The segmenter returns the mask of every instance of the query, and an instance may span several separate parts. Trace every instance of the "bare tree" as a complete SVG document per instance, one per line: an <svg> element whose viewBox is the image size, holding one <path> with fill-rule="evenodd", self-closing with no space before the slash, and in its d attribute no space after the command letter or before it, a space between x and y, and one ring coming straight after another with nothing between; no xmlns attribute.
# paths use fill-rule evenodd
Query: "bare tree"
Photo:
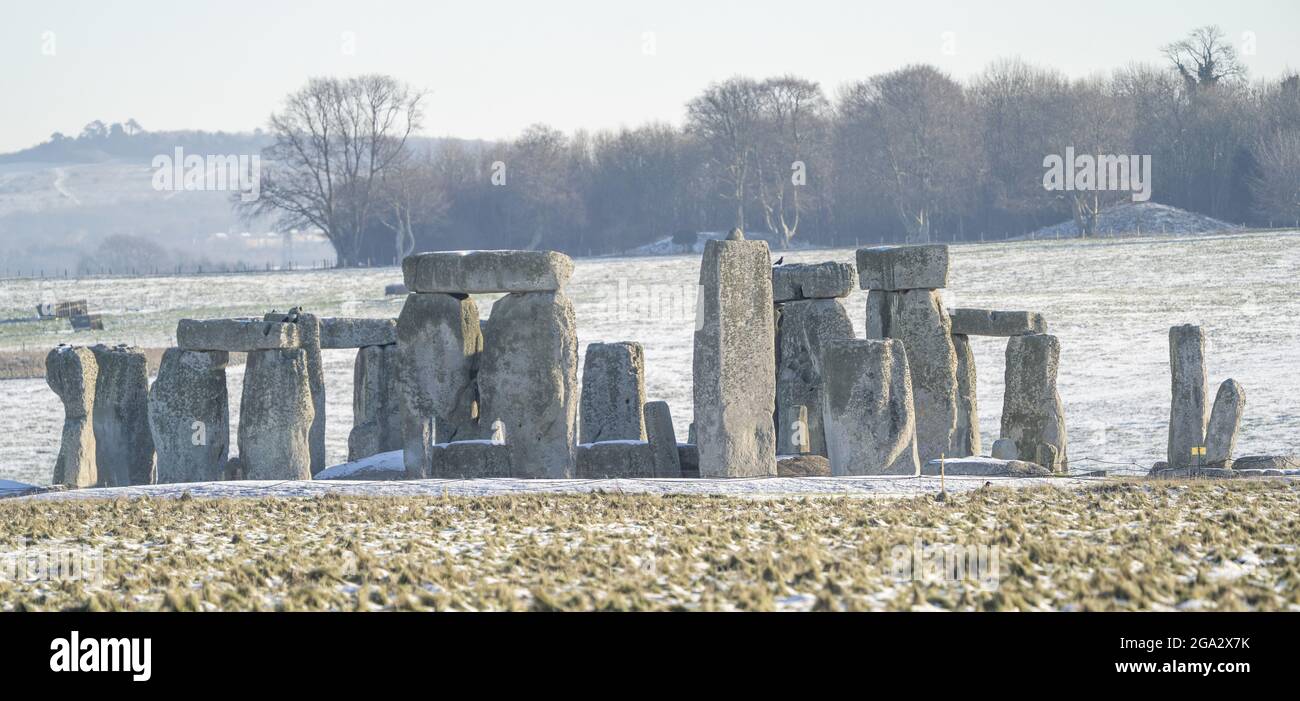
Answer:
<svg viewBox="0 0 1300 701"><path fill-rule="evenodd" d="M703 94L691 100L687 106L687 129L704 143L709 151L713 177L723 191L723 197L733 203L736 211L734 225L745 229L746 188L750 178L750 167L761 116L761 101L759 84L751 78L735 77L723 82L710 85Z"/></svg>
<svg viewBox="0 0 1300 701"><path fill-rule="evenodd" d="M1260 141L1255 150L1255 156L1259 166L1259 176L1252 179L1250 185L1257 209L1271 221L1284 226L1300 226L1300 130L1286 130Z"/></svg>
<svg viewBox="0 0 1300 701"><path fill-rule="evenodd" d="M783 248L787 248L796 234L803 209L801 194L806 188L808 160L814 153L819 154L825 141L828 103L819 85L811 81L788 75L769 79L759 85L760 135L755 144L756 196L768 230L778 234Z"/></svg>
<svg viewBox="0 0 1300 701"><path fill-rule="evenodd" d="M373 229L375 209L384 199L381 192L385 174L402 158L410 135L421 127L423 94L388 76L371 74L347 79L315 78L287 98L283 110L270 118L270 129L275 142L263 152L269 163L262 175L261 196L255 201L238 205L246 216L273 214L282 228L316 227L333 243L339 267L359 264L365 260L366 231Z"/></svg>
<svg viewBox="0 0 1300 701"><path fill-rule="evenodd" d="M1162 49L1162 53L1184 80L1190 91L1199 87L1212 87L1228 79L1245 77L1247 68L1239 61L1234 47L1228 42L1222 29L1213 25L1207 25L1194 30L1185 38L1167 45Z"/></svg>
<svg viewBox="0 0 1300 701"><path fill-rule="evenodd" d="M426 151L419 154L408 152L395 162L383 175L381 204L377 209L377 220L395 235L394 248L397 263L415 251L416 244L416 231L420 228L433 228L447 212L448 204L432 152Z"/></svg>

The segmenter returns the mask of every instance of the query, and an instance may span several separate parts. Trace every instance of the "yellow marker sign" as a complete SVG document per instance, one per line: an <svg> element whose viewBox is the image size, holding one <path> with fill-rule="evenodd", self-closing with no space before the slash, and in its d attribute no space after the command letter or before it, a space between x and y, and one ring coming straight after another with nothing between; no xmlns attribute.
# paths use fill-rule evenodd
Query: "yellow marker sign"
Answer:
<svg viewBox="0 0 1300 701"><path fill-rule="evenodd" d="M1196 446L1191 448L1191 455L1196 456L1204 456L1206 452L1206 448L1203 446Z"/></svg>

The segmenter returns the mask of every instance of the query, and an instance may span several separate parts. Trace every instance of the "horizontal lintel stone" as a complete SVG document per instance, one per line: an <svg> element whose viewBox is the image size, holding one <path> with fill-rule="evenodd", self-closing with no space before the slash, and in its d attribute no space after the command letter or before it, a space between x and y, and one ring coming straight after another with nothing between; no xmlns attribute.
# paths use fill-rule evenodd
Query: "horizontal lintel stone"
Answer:
<svg viewBox="0 0 1300 701"><path fill-rule="evenodd" d="M299 327L293 323L268 322L259 319L237 318L204 320L184 319L180 320L177 327L177 346L184 350L207 351L245 352L261 350L296 348L300 346Z"/></svg>
<svg viewBox="0 0 1300 701"><path fill-rule="evenodd" d="M482 251L444 251L415 254L404 259L402 265L405 284L411 292L467 294L555 291L563 288L573 271L573 261L564 254L552 251L486 250Z"/></svg>

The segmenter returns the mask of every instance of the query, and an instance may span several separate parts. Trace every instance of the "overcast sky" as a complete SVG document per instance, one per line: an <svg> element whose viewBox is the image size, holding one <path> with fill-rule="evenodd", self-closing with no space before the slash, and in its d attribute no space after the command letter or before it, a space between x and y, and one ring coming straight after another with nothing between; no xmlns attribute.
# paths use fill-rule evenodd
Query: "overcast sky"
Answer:
<svg viewBox="0 0 1300 701"><path fill-rule="evenodd" d="M680 124L684 103L710 82L741 73L758 77L789 72L819 81L830 92L845 82L917 62L930 62L964 80L994 58L1015 55L1080 76L1136 61L1159 61L1159 47L1202 24L1219 24L1240 47L1253 32L1255 52L1243 56L1254 77L1272 77L1300 66L1300 0L1211 0L934 2L915 0L890 2L658 0L396 2L383 0L314 1L134 2L26 0L5 4L0 22L0 153L33 145L57 130L75 136L89 120L122 121L133 117L147 129L249 130L263 125L286 93L300 87L309 76L385 72L431 92L425 134L494 139L513 137L529 124L541 121L564 130L614 128L658 119Z"/></svg>

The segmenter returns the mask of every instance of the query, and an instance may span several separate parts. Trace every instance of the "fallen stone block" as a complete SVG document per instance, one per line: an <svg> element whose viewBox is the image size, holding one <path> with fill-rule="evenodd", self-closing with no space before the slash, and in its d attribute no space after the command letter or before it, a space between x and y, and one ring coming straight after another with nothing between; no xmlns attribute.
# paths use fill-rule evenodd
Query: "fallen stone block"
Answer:
<svg viewBox="0 0 1300 701"><path fill-rule="evenodd" d="M577 448L575 477L582 479L645 478L655 477L654 456L649 444L643 441L626 440L579 444Z"/></svg>
<svg viewBox="0 0 1300 701"><path fill-rule="evenodd" d="M248 318L242 319L217 319L205 320L181 319L177 327L177 344L183 350L239 352L249 352L259 350L295 348L300 346L299 330L297 324L271 322Z"/></svg>
<svg viewBox="0 0 1300 701"><path fill-rule="evenodd" d="M907 356L900 341L892 339L881 341L849 339L829 340L822 351L826 384L823 412L828 457L833 475L914 475L919 473L915 414L913 408L913 394Z"/></svg>
<svg viewBox="0 0 1300 701"><path fill-rule="evenodd" d="M434 444L432 450L432 478L454 479L505 478L515 476L511 466L511 454L507 445L487 439L471 440Z"/></svg>
<svg viewBox="0 0 1300 701"><path fill-rule="evenodd" d="M860 287L867 290L898 291L920 289L939 289L947 286L949 263L948 246L940 244L884 246L857 249L856 254L857 269Z"/></svg>
<svg viewBox="0 0 1300 701"><path fill-rule="evenodd" d="M957 380L956 395L956 427L946 456L951 457L978 456L983 452L979 424L977 393L977 376L974 355L967 336L954 333L952 337L954 350L957 360L956 376Z"/></svg>
<svg viewBox="0 0 1300 701"><path fill-rule="evenodd" d="M248 354L246 362L238 434L239 456L247 480L311 480L310 430L314 414L305 349L291 349L254 351Z"/></svg>
<svg viewBox="0 0 1300 701"><path fill-rule="evenodd" d="M1003 460L1017 460L1019 453L1015 441L1008 438L1000 438L994 441L991 451L991 456L996 459Z"/></svg>
<svg viewBox="0 0 1300 701"><path fill-rule="evenodd" d="M1175 467L1161 470L1151 473L1149 477L1157 479L1231 479L1241 476L1238 471L1229 468L1197 467Z"/></svg>
<svg viewBox="0 0 1300 701"><path fill-rule="evenodd" d="M1207 428L1205 445L1206 449L1205 464L1211 466L1231 466L1239 428L1246 401L1244 389L1235 380L1229 379L1221 384L1217 392Z"/></svg>
<svg viewBox="0 0 1300 701"><path fill-rule="evenodd" d="M1046 319L1040 313L1027 311L1001 311L966 308L949 309L953 335L1009 337L1010 336L1047 333Z"/></svg>
<svg viewBox="0 0 1300 701"><path fill-rule="evenodd" d="M62 402L65 415L58 457L54 467L52 483L74 488L94 487L99 481L96 444L93 424L98 366L93 352L87 348L60 345L48 353L46 359L46 381Z"/></svg>
<svg viewBox="0 0 1300 701"><path fill-rule="evenodd" d="M857 271L853 264L829 261L820 263L804 264L793 263L776 266L772 268L773 301L778 303L795 300L841 298L849 296L857 285Z"/></svg>
<svg viewBox="0 0 1300 701"><path fill-rule="evenodd" d="M699 454L696 444L685 443L687 444L678 444L677 448L680 463L682 467L682 477L687 478L700 478L699 463Z"/></svg>
<svg viewBox="0 0 1300 701"><path fill-rule="evenodd" d="M400 449L377 454L358 460L329 467L313 476L313 480L393 481L405 479L405 466Z"/></svg>
<svg viewBox="0 0 1300 701"><path fill-rule="evenodd" d="M485 250L481 251L446 251L415 254L404 259L402 265L405 284L413 292L436 292L461 294L529 292L552 292L562 289L573 272L573 263L567 255L553 251Z"/></svg>
<svg viewBox="0 0 1300 701"><path fill-rule="evenodd" d="M1289 470L1300 469L1300 456L1290 455L1250 455L1237 458L1232 461L1233 470Z"/></svg>
<svg viewBox="0 0 1300 701"><path fill-rule="evenodd" d="M388 345L397 343L396 319L368 318L336 318L321 318L320 346L326 349L341 349Z"/></svg>
<svg viewBox="0 0 1300 701"><path fill-rule="evenodd" d="M826 455L822 413L824 382L821 366L822 347L831 339L855 338L853 326L843 305L836 299L818 299L788 302L778 305L775 311L776 337L776 395L778 435L777 454L791 454L802 452ZM806 451L799 451L788 440L794 434L791 427L800 417L789 413L797 406L806 406L806 421L802 428L807 445Z"/></svg>
<svg viewBox="0 0 1300 701"><path fill-rule="evenodd" d="M149 392L149 417L151 433L157 454L157 483L172 483L218 481L225 475L229 456L230 423L226 371L229 355L223 351L189 351L170 347L163 354L156 378Z"/></svg>
<svg viewBox="0 0 1300 701"><path fill-rule="evenodd" d="M1067 436L1063 409L1057 386L1060 348L1059 340L1053 335L1037 334L1011 337L1007 345L1003 412L1001 420L1001 437L1013 440L1020 460L1037 463L1054 471L1063 471L1068 467Z"/></svg>
<svg viewBox="0 0 1300 701"><path fill-rule="evenodd" d="M142 350L123 345L114 346L96 345L91 348L98 366L93 419L99 485L109 487L153 484L156 478L155 451L149 425L148 378L147 358Z"/></svg>
<svg viewBox="0 0 1300 701"><path fill-rule="evenodd" d="M644 404L647 440L651 451L654 464L654 476L661 478L677 478L682 476L682 468L670 408L666 401L652 401Z"/></svg>
<svg viewBox="0 0 1300 701"><path fill-rule="evenodd" d="M973 456L953 459L937 460L928 461L923 467L922 474L926 476L938 476L942 473L946 476L969 476L1036 477L1050 476L1051 472L1048 468L1034 463L1018 460L1004 460L985 457Z"/></svg>
<svg viewBox="0 0 1300 701"><path fill-rule="evenodd" d="M777 458L778 477L828 477L832 476L831 468L829 459L823 456L811 454L801 455L782 455Z"/></svg>
<svg viewBox="0 0 1300 701"><path fill-rule="evenodd" d="M1193 451L1205 446L1205 433L1208 419L1207 390L1207 377L1204 359L1204 334L1199 326L1181 325L1170 328L1169 341L1172 399L1171 404L1167 460L1171 468L1192 466L1202 460Z"/></svg>
<svg viewBox="0 0 1300 701"><path fill-rule="evenodd" d="M643 410L645 402L645 361L642 344L633 342L591 343L587 346L583 366L580 424L580 439L583 444L614 440L646 440L646 428Z"/></svg>

